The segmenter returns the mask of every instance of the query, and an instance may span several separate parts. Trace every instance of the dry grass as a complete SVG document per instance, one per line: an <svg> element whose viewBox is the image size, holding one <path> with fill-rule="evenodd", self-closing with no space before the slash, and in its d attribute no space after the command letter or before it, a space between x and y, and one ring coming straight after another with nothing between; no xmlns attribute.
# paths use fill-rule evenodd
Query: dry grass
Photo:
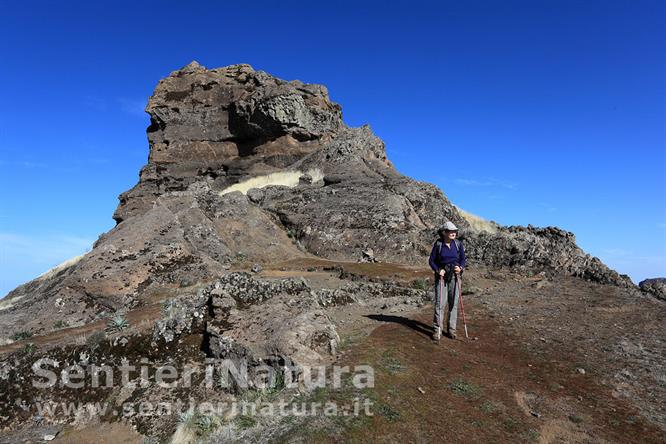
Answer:
<svg viewBox="0 0 666 444"><path fill-rule="evenodd" d="M41 280L49 278L54 275L63 270L75 264L83 258L86 255L84 254L71 258L52 268L36 278Z"/></svg>
<svg viewBox="0 0 666 444"><path fill-rule="evenodd" d="M0 311L8 309L12 307L13 307L16 302L24 297L23 295L21 296L17 296L10 299L4 299L0 301Z"/></svg>
<svg viewBox="0 0 666 444"><path fill-rule="evenodd" d="M222 195L236 191L246 194L248 190L255 188L262 188L268 186L284 186L292 188L298 185L300 178L304 173L299 170L293 170L291 171L277 172L265 175L254 177L230 186L220 192L220 195ZM323 179L323 175L321 171L315 168L304 172L312 177L313 183Z"/></svg>
<svg viewBox="0 0 666 444"><path fill-rule="evenodd" d="M180 423L171 439L170 444L194 444L197 440L197 436L194 430L185 423Z"/></svg>
<svg viewBox="0 0 666 444"><path fill-rule="evenodd" d="M469 223L472 230L478 232L497 233L499 226L495 222L484 219L479 216L475 215L464 210L456 206L457 210L464 219Z"/></svg>

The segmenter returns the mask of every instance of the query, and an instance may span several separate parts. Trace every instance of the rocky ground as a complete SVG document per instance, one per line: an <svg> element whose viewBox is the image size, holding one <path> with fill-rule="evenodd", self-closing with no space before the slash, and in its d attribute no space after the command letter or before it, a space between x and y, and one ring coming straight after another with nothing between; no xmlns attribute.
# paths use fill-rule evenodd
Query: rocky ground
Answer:
<svg viewBox="0 0 666 444"><path fill-rule="evenodd" d="M250 280L296 284L305 286L321 296L325 289L338 289L336 298L318 297L317 305L337 336L335 349L321 350L323 362L350 365L369 364L375 368L377 378L375 388L359 390L345 386L339 389L256 391L233 395L216 390L196 394L201 398L251 397L272 402L314 400L352 404L355 398L372 400L372 416L346 417L253 417L240 415L227 417L210 430L200 430L194 425L191 434L200 442L396 442L435 442L442 435L454 442L510 441L535 442L625 442L638 435L642 442L662 442L666 432L664 344L665 304L638 291L594 284L577 278L549 279L512 273L505 270L480 268L466 273L465 302L470 337L433 343L430 338L431 308L426 289L430 273L422 267L393 266L389 264L327 263L302 261L264 270ZM110 360L116 354L131 359L133 353L151 350L150 344L139 345L165 333L163 311L140 309L127 314L135 323L119 337L129 338L127 346L117 343L118 335L107 334L108 345L88 340L104 328L104 324L67 336L58 331L35 342L36 349L26 350L28 340L2 348L4 363L40 356L48 349L59 355L69 346L69 355L79 357L82 351ZM97 424L76 418L42 427L58 434L54 442L84 442L92 433L109 443L121 435L128 442L144 442L148 439L169 440L182 421L176 416L167 418L96 418ZM167 354L168 344L156 347L150 358L163 359L166 354L178 361L200 359L207 326L192 327L191 331L176 333L180 338ZM126 400L165 399L183 396L182 390L149 390L121 394ZM40 429L37 423L5 431L5 442L21 442ZM249 304L280 316L271 300ZM122 396L114 391L89 395L88 400ZM56 392L49 395L68 398L67 392ZM338 290L347 287L355 289L350 293ZM16 384L15 373L8 382ZM26 400L30 394L14 397Z"/></svg>

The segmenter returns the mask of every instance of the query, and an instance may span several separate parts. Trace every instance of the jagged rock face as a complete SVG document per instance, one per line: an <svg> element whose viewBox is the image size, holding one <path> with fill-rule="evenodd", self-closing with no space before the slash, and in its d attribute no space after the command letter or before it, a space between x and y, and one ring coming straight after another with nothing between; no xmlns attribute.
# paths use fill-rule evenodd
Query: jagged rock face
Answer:
<svg viewBox="0 0 666 444"><path fill-rule="evenodd" d="M325 88L296 81L286 82L244 65L208 70L193 62L160 82L146 109L151 116L151 125L148 129L150 148L149 163L142 170L139 183L131 190L122 194L114 218L120 223L152 211L164 196L175 191L188 192L190 185L206 186L213 192L222 192L251 178L267 177L266 183L280 184L280 180L270 181L270 175L292 173L298 185L255 188L247 194L251 203L263 210L296 237L306 252L334 259L358 259L363 248L375 248L381 260L406 260L425 253L434 228L445 219L451 219L463 226L467 225L443 194L433 185L419 183L397 173L386 157L384 145L367 127L349 128L342 123L340 106L332 103Z"/></svg>
<svg viewBox="0 0 666 444"><path fill-rule="evenodd" d="M656 278L646 279L640 282L639 286L642 290L647 292L662 300L666 300L666 278Z"/></svg>
<svg viewBox="0 0 666 444"><path fill-rule="evenodd" d="M501 227L495 233L477 232L470 233L468 237L467 248L468 255L478 261L491 266L499 266L516 267L526 270L543 271L551 275L559 273L576 276L588 280L625 286L633 285L627 276L620 275L606 266L597 258L585 253L576 244L574 234L555 227L538 228L534 227L511 226Z"/></svg>
<svg viewBox="0 0 666 444"><path fill-rule="evenodd" d="M226 273L231 265L249 261L260 264L293 258L314 256L355 262L365 258L364 251L373 250L373 261L426 264L437 226L450 219L466 233L471 266L477 262L500 266L524 266L540 271L564 272L600 281L626 285L628 281L579 249L571 234L555 229L497 228L493 234L476 231L435 185L415 181L398 173L386 156L384 144L368 127L348 128L342 121L340 106L330 101L325 87L281 80L243 64L209 70L193 62L160 81L146 108L152 123L147 130L150 147L147 165L142 168L137 186L119 196L120 203L114 214L117 226L99 237L92 250L74 264L19 287L10 293L0 312L0 338L16 333L17 327L37 333L47 331L54 316L79 326L106 312L143 304L175 291L186 293L193 285L204 284Z"/></svg>
<svg viewBox="0 0 666 444"><path fill-rule="evenodd" d="M150 146L149 163L142 170L140 183L133 189L121 196L121 203L114 216L118 222L151 206L155 197L169 190L185 190L189 184L202 179L210 180L220 189L244 176L263 173L286 168L296 160L321 147L322 141L342 127L340 106L329 101L326 89L318 85L306 85L298 81L286 82L262 72L255 71L247 65L236 65L222 69L207 70L196 63L192 63L159 83L145 110L151 115L151 126L147 129Z"/></svg>
<svg viewBox="0 0 666 444"><path fill-rule="evenodd" d="M224 68L208 70L194 62L160 81L146 108L151 117L151 126L147 129L150 146L149 162L141 171L141 180L136 187L120 196L120 205L113 216L118 222L149 209L156 197L167 191L186 189L189 184L205 179L215 182L218 188L235 181L235 177L264 172L287 167L297 159L321 146L321 140L343 126L340 107L329 100L327 90L321 85L306 85L299 81L287 82L253 69L248 65L236 65Z"/></svg>

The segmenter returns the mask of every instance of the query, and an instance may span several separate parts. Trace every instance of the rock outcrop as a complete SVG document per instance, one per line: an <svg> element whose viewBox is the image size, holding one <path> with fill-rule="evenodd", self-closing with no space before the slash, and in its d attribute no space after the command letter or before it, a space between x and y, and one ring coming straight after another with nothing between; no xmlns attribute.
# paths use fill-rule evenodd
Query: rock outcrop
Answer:
<svg viewBox="0 0 666 444"><path fill-rule="evenodd" d="M526 227L518 226L501 227L494 233L483 231L473 231L466 245L468 254L476 260L489 266L517 268L521 270L542 271L550 275L562 274L576 276L593 282L608 283L624 286L632 286L630 279L610 269L597 258L585 253L576 245L574 234L556 227L537 228L530 225Z"/></svg>
<svg viewBox="0 0 666 444"><path fill-rule="evenodd" d="M640 282L639 286L642 290L651 294L657 298L662 300L666 300L666 278L656 278L646 279Z"/></svg>
<svg viewBox="0 0 666 444"><path fill-rule="evenodd" d="M148 163L142 168L137 185L119 196L115 228L100 236L89 253L70 265L18 287L8 295L5 307L0 313L0 337L12 336L18 326L33 333L44 332L53 317L66 319L70 325L81 325L115 310L136 307L170 292L194 294L196 285L206 285L234 268L256 263L258 269L279 259L316 257L344 261L368 261L368 251L372 252L372 262L423 263L430 249L436 227L448 219L460 226L467 240L470 262L574 275L600 282L629 285L629 281L577 248L573 234L554 228L496 227L489 231L479 230L465 218L437 187L402 176L387 159L384 144L367 126L352 129L343 123L340 106L330 101L326 87L282 80L243 64L209 70L193 62L160 81L145 110L150 116Z"/></svg>

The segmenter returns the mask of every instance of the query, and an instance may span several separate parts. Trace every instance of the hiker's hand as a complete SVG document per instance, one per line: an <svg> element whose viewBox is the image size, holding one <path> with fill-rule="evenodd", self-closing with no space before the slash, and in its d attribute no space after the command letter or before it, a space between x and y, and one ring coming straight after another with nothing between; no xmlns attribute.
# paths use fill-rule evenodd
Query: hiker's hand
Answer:
<svg viewBox="0 0 666 444"><path fill-rule="evenodd" d="M455 266L454 268L454 272L457 274L461 272L462 270L463 269L459 266Z"/></svg>
<svg viewBox="0 0 666 444"><path fill-rule="evenodd" d="M445 275L445 271L444 269L440 269L439 274L442 277L446 276Z"/></svg>

